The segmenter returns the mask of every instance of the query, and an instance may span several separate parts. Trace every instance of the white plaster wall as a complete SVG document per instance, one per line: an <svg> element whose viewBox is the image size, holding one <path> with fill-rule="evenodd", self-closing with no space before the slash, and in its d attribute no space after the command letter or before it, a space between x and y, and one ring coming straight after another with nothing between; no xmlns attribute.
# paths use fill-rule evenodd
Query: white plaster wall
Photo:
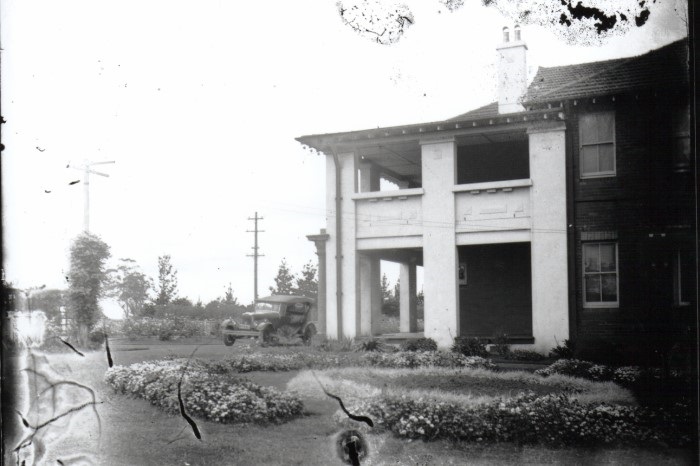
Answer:
<svg viewBox="0 0 700 466"><path fill-rule="evenodd" d="M423 199L423 216L424 296L425 300L424 331L425 336L434 339L440 347L449 347L454 337L458 335L459 323L457 273L457 250L455 242L455 203L452 189L455 183L456 155L456 144L454 140L444 141L421 141L422 149Z"/></svg>
<svg viewBox="0 0 700 466"><path fill-rule="evenodd" d="M554 127L529 131L530 171L533 184L531 191L532 231L531 235L532 279L533 335L535 339L534 348L539 351L546 352L569 336L567 245L565 157L565 127L563 122Z"/></svg>
<svg viewBox="0 0 700 466"><path fill-rule="evenodd" d="M526 63L526 56L527 46L521 41L501 45L497 48L498 52L498 112L502 114L522 111L523 107L520 104L520 100L526 89L527 72Z"/></svg>
<svg viewBox="0 0 700 466"><path fill-rule="evenodd" d="M357 217L357 234L358 238L418 235L422 234L422 213L421 196L405 196L401 197L388 197L369 199L356 199Z"/></svg>

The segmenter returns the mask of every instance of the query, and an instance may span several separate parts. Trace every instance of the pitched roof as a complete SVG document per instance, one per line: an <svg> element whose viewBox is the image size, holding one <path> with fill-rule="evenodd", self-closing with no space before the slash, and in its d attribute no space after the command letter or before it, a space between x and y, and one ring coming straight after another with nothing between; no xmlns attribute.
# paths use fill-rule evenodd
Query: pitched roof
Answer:
<svg viewBox="0 0 700 466"><path fill-rule="evenodd" d="M498 116L498 102L493 102L486 105L457 116L449 119L446 121L457 121L474 119L489 118L493 117Z"/></svg>
<svg viewBox="0 0 700 466"><path fill-rule="evenodd" d="M540 67L524 98L525 103L548 102L576 98L590 97L659 88L687 87L688 65L687 61L688 46L687 39L682 39L642 55L626 58L547 68Z"/></svg>

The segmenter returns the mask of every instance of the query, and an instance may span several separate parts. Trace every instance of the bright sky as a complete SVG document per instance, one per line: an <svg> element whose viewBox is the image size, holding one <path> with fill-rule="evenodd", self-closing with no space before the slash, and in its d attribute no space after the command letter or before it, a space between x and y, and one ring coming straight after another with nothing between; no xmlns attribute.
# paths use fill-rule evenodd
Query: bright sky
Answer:
<svg viewBox="0 0 700 466"><path fill-rule="evenodd" d="M222 295L229 281L240 301L248 303L253 295L252 233L251 215L262 214L260 241L259 292L265 295L284 256L295 273L309 260L315 261L314 246L305 237L325 227L324 159L304 151L295 136L446 119L495 100L495 58L502 27L514 23L494 7L483 7L481 0L464 0L464 6L452 13L437 0L406 0L415 21L397 43L384 46L361 36L342 22L334 0L240 2L217 0L118 0L5 0L1 4L3 142L2 171L5 279L20 287L65 288L70 242L83 227L83 189L80 172L65 166L112 159L117 163L93 167L110 177L90 177L91 230L111 246L112 258L133 258L147 275L157 277L157 256L169 253L178 272L180 295L205 302ZM655 4L646 25L583 45L565 43L562 26L523 25L531 73L541 67L636 55L685 36L686 28L670 1ZM611 1L588 2L610 8Z"/></svg>

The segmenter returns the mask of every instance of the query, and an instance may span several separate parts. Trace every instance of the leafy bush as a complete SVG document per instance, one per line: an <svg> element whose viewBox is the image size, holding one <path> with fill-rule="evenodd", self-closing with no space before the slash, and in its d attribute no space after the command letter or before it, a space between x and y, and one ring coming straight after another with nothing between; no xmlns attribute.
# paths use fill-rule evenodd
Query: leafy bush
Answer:
<svg viewBox="0 0 700 466"><path fill-rule="evenodd" d="M603 404L583 404L562 394L538 396L528 392L507 400L499 399L484 404L473 406L401 396L381 395L348 408L351 412L362 413L372 418L377 429L387 429L402 437L427 440L443 438L460 441L483 442L515 442L521 444L544 444L550 446L632 445L641 446L688 446L693 438L692 417L688 405L677 405L670 409L651 409L639 407Z"/></svg>
<svg viewBox="0 0 700 466"><path fill-rule="evenodd" d="M486 347L478 338L472 337L455 337L451 350L456 353L466 356L471 356L486 357L488 354Z"/></svg>
<svg viewBox="0 0 700 466"><path fill-rule="evenodd" d="M357 342L355 345L355 351L362 352L382 352L388 350L388 345L377 339L371 338L370 339Z"/></svg>
<svg viewBox="0 0 700 466"><path fill-rule="evenodd" d="M442 351L402 351L395 353L368 353L363 355L360 360L361 365L390 368L411 368L432 366L439 367L458 368L456 367L495 369L497 366L487 359L476 356L466 356L459 354Z"/></svg>
<svg viewBox="0 0 700 466"><path fill-rule="evenodd" d="M405 341L401 346L402 351L437 351L437 343L433 339L429 338L420 338L418 339L413 339Z"/></svg>
<svg viewBox="0 0 700 466"><path fill-rule="evenodd" d="M208 373L201 367L189 367L181 387L181 391L184 404L190 414L218 422L228 423L267 422L283 422L301 414L303 407L301 400L294 394L284 393L270 387L263 387L241 379L234 380ZM182 374L184 361L162 360L139 363L128 366L115 366L109 369L105 375L105 380L116 392L138 396L172 413L178 412L177 386Z"/></svg>
<svg viewBox="0 0 700 466"><path fill-rule="evenodd" d="M88 335L88 339L91 347L96 348L103 344L105 340L106 334L101 330L94 330Z"/></svg>
<svg viewBox="0 0 700 466"><path fill-rule="evenodd" d="M575 351L575 346L573 342L568 339L564 339L564 346L557 344L550 352L550 357L560 359L573 359Z"/></svg>

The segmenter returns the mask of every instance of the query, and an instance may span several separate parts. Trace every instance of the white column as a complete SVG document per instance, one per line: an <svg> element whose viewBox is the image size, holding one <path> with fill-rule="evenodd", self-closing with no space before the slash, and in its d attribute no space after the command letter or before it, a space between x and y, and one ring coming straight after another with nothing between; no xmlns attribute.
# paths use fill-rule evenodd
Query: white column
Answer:
<svg viewBox="0 0 700 466"><path fill-rule="evenodd" d="M327 246L327 254L326 281L327 287L326 304L326 333L329 338L338 338L337 271L337 261L340 260L341 266L342 288L341 288L343 336L354 337L359 329L359 316L357 298L357 271L355 241L355 206L352 197L357 188L357 167L355 154L350 153L338 154L338 160L341 167L341 237L342 257L337 257L337 246L338 233L336 229L336 185L335 181L336 171L333 155L326 155L326 191L327 231L329 235Z"/></svg>
<svg viewBox="0 0 700 466"><path fill-rule="evenodd" d="M400 332L408 332L412 333L417 331L417 314L416 291L416 265L408 263L400 263Z"/></svg>
<svg viewBox="0 0 700 466"><path fill-rule="evenodd" d="M360 180L359 184L360 192L374 192L380 190L380 179L379 172L375 166L371 164L366 163L362 163L360 166Z"/></svg>
<svg viewBox="0 0 700 466"><path fill-rule="evenodd" d="M450 347L454 337L458 335L459 323L458 285L457 268L458 261L455 230L455 205L453 189L456 177L456 141L452 140L421 141L422 153L422 174L424 194L422 199L423 215L424 296L425 302L424 320L425 324L424 333L426 337L433 338L440 347Z"/></svg>
<svg viewBox="0 0 700 466"><path fill-rule="evenodd" d="M380 265L380 260L367 255L359 255L360 268L359 272L360 290L359 294L360 306L360 335L374 335L378 334L382 301L381 300Z"/></svg>
<svg viewBox="0 0 700 466"><path fill-rule="evenodd" d="M532 321L535 350L546 352L569 336L567 241L565 125L562 121L549 126L529 129L529 146L530 174L532 180L531 197L532 228L531 239L532 302Z"/></svg>

